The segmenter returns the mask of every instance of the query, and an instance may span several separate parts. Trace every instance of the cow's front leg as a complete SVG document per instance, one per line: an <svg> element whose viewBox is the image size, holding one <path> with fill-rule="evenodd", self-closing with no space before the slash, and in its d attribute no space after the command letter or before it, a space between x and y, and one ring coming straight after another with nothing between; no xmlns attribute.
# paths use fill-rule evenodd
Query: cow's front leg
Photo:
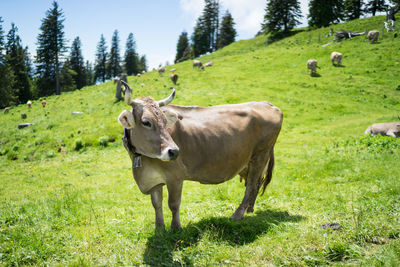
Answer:
<svg viewBox="0 0 400 267"><path fill-rule="evenodd" d="M164 220L162 207L163 193L163 185L158 185L152 190L151 194L151 198L152 204L155 210L155 224L156 228L159 227L164 227Z"/></svg>
<svg viewBox="0 0 400 267"><path fill-rule="evenodd" d="M171 183L167 183L168 195L169 193L168 204L170 209L172 213L172 217L171 228L175 228L180 229L181 227L180 219L179 214L179 210L181 201L182 187L183 182L181 181L174 181Z"/></svg>

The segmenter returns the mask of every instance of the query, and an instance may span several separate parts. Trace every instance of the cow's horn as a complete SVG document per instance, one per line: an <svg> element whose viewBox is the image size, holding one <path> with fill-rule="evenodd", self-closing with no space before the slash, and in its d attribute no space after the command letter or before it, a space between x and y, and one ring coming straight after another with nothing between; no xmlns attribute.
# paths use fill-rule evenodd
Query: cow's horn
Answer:
<svg viewBox="0 0 400 267"><path fill-rule="evenodd" d="M159 108L160 107L167 105L174 99L175 95L175 88L173 88L173 91L169 97L165 99L158 101Z"/></svg>
<svg viewBox="0 0 400 267"><path fill-rule="evenodd" d="M125 89L124 91L125 95L124 100L125 98L125 102L129 105L132 105L132 91L128 84L125 81L121 80L119 81L124 85Z"/></svg>

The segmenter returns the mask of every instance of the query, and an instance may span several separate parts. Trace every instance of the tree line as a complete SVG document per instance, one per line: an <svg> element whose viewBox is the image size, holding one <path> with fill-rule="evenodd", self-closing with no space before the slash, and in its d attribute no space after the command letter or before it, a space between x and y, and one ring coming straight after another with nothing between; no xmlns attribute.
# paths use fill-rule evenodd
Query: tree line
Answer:
<svg viewBox="0 0 400 267"><path fill-rule="evenodd" d="M190 41L186 31L183 31L180 35L178 39L175 61L175 63L194 58L209 52L213 52L226 46L235 41L237 33L234 27L235 23L232 16L227 9L220 22L220 5L218 0L205 0L205 5L201 15L197 20Z"/></svg>
<svg viewBox="0 0 400 267"><path fill-rule="evenodd" d="M1 16L0 19L0 108L25 103L29 100L73 90L79 89L85 86L94 84L98 82L103 82L124 72L130 75L135 75L140 72L147 71L147 63L145 55L139 56L136 50L136 45L133 33L130 33L127 39L125 53L122 60L120 54L118 31L115 30L112 37L110 50L108 53L105 37L101 35L96 51L94 66L88 61L84 60L81 48L82 44L80 38L76 37L73 41L71 47L67 47L63 24L65 20L63 11L55 0L52 5L41 22L40 32L37 38L37 44L36 55L33 61L28 51L28 47L23 45L16 26L14 22L6 35L3 29L3 21Z"/></svg>
<svg viewBox="0 0 400 267"><path fill-rule="evenodd" d="M176 52L175 63L194 58L221 48L235 41L236 31L234 27L235 24L231 14L227 10L219 25L219 13L220 8L218 0L205 0L205 5L202 14L197 20L190 41L186 31L182 32L178 39ZM375 16L377 12L386 11L391 19L395 19L394 14L400 11L400 0L309 0L309 8L308 23L310 27L325 27L331 24L353 20L359 18L365 14L371 14ZM273 38L277 34L287 32L300 24L301 12L300 1L296 0L267 0L264 17L259 34L266 33L270 33Z"/></svg>

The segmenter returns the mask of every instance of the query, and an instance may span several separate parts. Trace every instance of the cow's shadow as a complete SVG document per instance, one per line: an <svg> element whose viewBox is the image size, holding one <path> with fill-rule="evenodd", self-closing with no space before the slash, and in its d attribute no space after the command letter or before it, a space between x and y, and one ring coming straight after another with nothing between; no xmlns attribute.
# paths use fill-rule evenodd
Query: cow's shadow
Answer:
<svg viewBox="0 0 400 267"><path fill-rule="evenodd" d="M256 213L252 216L248 216L239 221L234 221L225 217L214 217L203 219L198 222L189 224L181 230L171 230L157 229L154 235L148 238L145 251L143 255L143 259L145 264L153 266L181 266L181 263L173 260L173 252L194 246L206 235L208 239L214 240L217 242L221 241L233 246L244 245L253 242L261 235L265 234L273 228L282 223L287 222L297 222L305 218L299 215L291 215L285 211L265 210ZM189 258L182 258L186 265L191 266L195 264Z"/></svg>

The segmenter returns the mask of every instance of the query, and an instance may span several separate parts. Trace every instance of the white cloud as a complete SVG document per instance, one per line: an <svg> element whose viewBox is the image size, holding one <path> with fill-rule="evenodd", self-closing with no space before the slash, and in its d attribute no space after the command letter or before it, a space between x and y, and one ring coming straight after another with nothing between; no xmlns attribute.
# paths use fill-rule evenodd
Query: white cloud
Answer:
<svg viewBox="0 0 400 267"><path fill-rule="evenodd" d="M264 11L266 4L266 0L252 0L248 1L238 0L221 0L222 12L224 13L226 9L231 13L236 24L236 28L238 32L239 38L249 38L254 36L260 29L263 18L265 11Z"/></svg>

